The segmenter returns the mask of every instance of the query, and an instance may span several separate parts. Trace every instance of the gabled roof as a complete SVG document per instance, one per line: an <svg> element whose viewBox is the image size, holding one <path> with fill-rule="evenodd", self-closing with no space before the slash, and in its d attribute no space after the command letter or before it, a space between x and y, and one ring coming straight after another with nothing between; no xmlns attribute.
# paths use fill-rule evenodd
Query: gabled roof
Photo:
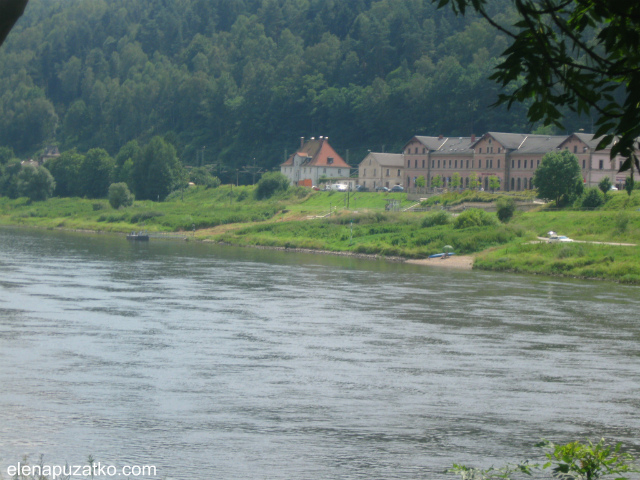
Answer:
<svg viewBox="0 0 640 480"><path fill-rule="evenodd" d="M510 150L514 153L521 153L525 154L530 153L544 153L552 151L560 146L560 145L568 136L539 135L531 134L489 132L472 144L472 148L480 141L490 136L503 146L505 149Z"/></svg>
<svg viewBox="0 0 640 480"><path fill-rule="evenodd" d="M569 136L560 144L561 146L572 138L576 138L584 144L591 150L596 151L599 143L602 137L598 137L596 138L594 134L582 133L574 133ZM617 136L612 143L608 145L605 149L609 149L618 141Z"/></svg>
<svg viewBox="0 0 640 480"><path fill-rule="evenodd" d="M361 163L361 166L368 158L373 158L376 162L376 163L382 167L398 168L402 168L404 165L404 155L402 154L381 153L377 152L370 152Z"/></svg>
<svg viewBox="0 0 640 480"><path fill-rule="evenodd" d="M448 154L457 155L466 154L470 155L473 154L472 141L472 137L449 137L444 139L445 140L436 151L432 153L436 154Z"/></svg>
<svg viewBox="0 0 640 480"><path fill-rule="evenodd" d="M527 137L520 146L515 153L531 154L536 153L547 153L559 148L559 147L567 137L565 136L556 136L534 135L528 135Z"/></svg>
<svg viewBox="0 0 640 480"><path fill-rule="evenodd" d="M281 166L293 166L294 157L298 156L304 159L302 165L307 166L324 167L351 168L335 151L330 145L327 138L321 138L317 139L313 138L304 143L304 145L294 154L289 157ZM329 159L333 159L330 164Z"/></svg>
<svg viewBox="0 0 640 480"><path fill-rule="evenodd" d="M403 148L406 148L407 145L415 140L419 142L430 150L437 150L449 139L446 137L441 137L419 136L414 136L407 142Z"/></svg>

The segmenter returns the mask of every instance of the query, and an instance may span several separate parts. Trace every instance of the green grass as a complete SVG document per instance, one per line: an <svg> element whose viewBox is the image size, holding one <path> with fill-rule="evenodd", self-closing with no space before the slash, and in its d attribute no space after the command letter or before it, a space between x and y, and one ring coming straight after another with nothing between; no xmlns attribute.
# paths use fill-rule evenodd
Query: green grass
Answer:
<svg viewBox="0 0 640 480"><path fill-rule="evenodd" d="M523 235L523 231L514 226L502 225L495 227L474 227L456 230L452 224L425 227L423 221L426 214L370 213L343 215L335 218L319 219L301 222L273 222L251 226L226 233L219 238L223 241L238 245L266 245L293 248L308 248L332 251L350 251L356 253L376 254L412 258L424 258L431 254L442 252L445 245L450 245L460 254L475 253L490 247L503 244Z"/></svg>
<svg viewBox="0 0 640 480"><path fill-rule="evenodd" d="M640 284L640 249L636 247L627 247L593 244L573 243L569 244L529 243L513 244L484 252L475 258L474 268L486 270L557 275L585 278L592 278L612 280L632 284Z"/></svg>

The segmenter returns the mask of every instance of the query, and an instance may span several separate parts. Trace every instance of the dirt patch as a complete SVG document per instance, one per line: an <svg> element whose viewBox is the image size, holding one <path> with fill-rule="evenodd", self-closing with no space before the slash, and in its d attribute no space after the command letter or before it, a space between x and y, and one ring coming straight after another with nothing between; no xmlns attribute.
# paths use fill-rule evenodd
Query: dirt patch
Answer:
<svg viewBox="0 0 640 480"><path fill-rule="evenodd" d="M455 255L450 257L443 257L427 259L413 260L407 260L406 263L419 265L423 265L447 268L470 270L473 268L473 264L474 258L471 256L459 256Z"/></svg>

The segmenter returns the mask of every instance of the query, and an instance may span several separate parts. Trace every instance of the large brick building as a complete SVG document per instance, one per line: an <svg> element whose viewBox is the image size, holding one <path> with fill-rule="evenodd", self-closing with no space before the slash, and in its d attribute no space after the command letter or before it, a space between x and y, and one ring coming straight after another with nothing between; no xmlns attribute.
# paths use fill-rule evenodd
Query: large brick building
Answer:
<svg viewBox="0 0 640 480"><path fill-rule="evenodd" d="M454 172L461 176L462 188L468 187L470 175L475 174L480 181L481 186L487 190L490 176L498 177L502 190L514 191L532 188L532 178L543 156L550 152L566 149L575 154L578 158L584 180L586 186L595 186L605 176L609 177L614 185L620 186L624 181L625 175L617 173L623 158L618 158L611 161L609 157L610 148L596 150L598 142L592 134L577 133L567 136L536 135L528 134L489 132L480 137L440 137L415 136L406 143L403 150L405 160L403 173L404 186L411 189L415 187L417 177L423 176L428 187L436 175L441 177L445 186L449 186Z"/></svg>

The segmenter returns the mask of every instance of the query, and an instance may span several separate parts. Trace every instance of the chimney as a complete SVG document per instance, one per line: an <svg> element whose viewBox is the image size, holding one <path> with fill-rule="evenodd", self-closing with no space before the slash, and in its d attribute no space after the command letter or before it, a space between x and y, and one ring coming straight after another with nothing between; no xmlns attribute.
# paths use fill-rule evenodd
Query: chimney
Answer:
<svg viewBox="0 0 640 480"><path fill-rule="evenodd" d="M443 135L441 133L438 137L439 140L442 140L443 139Z"/></svg>
<svg viewBox="0 0 640 480"><path fill-rule="evenodd" d="M304 140L306 139L302 136L301 138L300 136L300 148L302 149L304 145Z"/></svg>
<svg viewBox="0 0 640 480"><path fill-rule="evenodd" d="M476 135L475 134L471 134L471 143L475 142L476 138Z"/></svg>

